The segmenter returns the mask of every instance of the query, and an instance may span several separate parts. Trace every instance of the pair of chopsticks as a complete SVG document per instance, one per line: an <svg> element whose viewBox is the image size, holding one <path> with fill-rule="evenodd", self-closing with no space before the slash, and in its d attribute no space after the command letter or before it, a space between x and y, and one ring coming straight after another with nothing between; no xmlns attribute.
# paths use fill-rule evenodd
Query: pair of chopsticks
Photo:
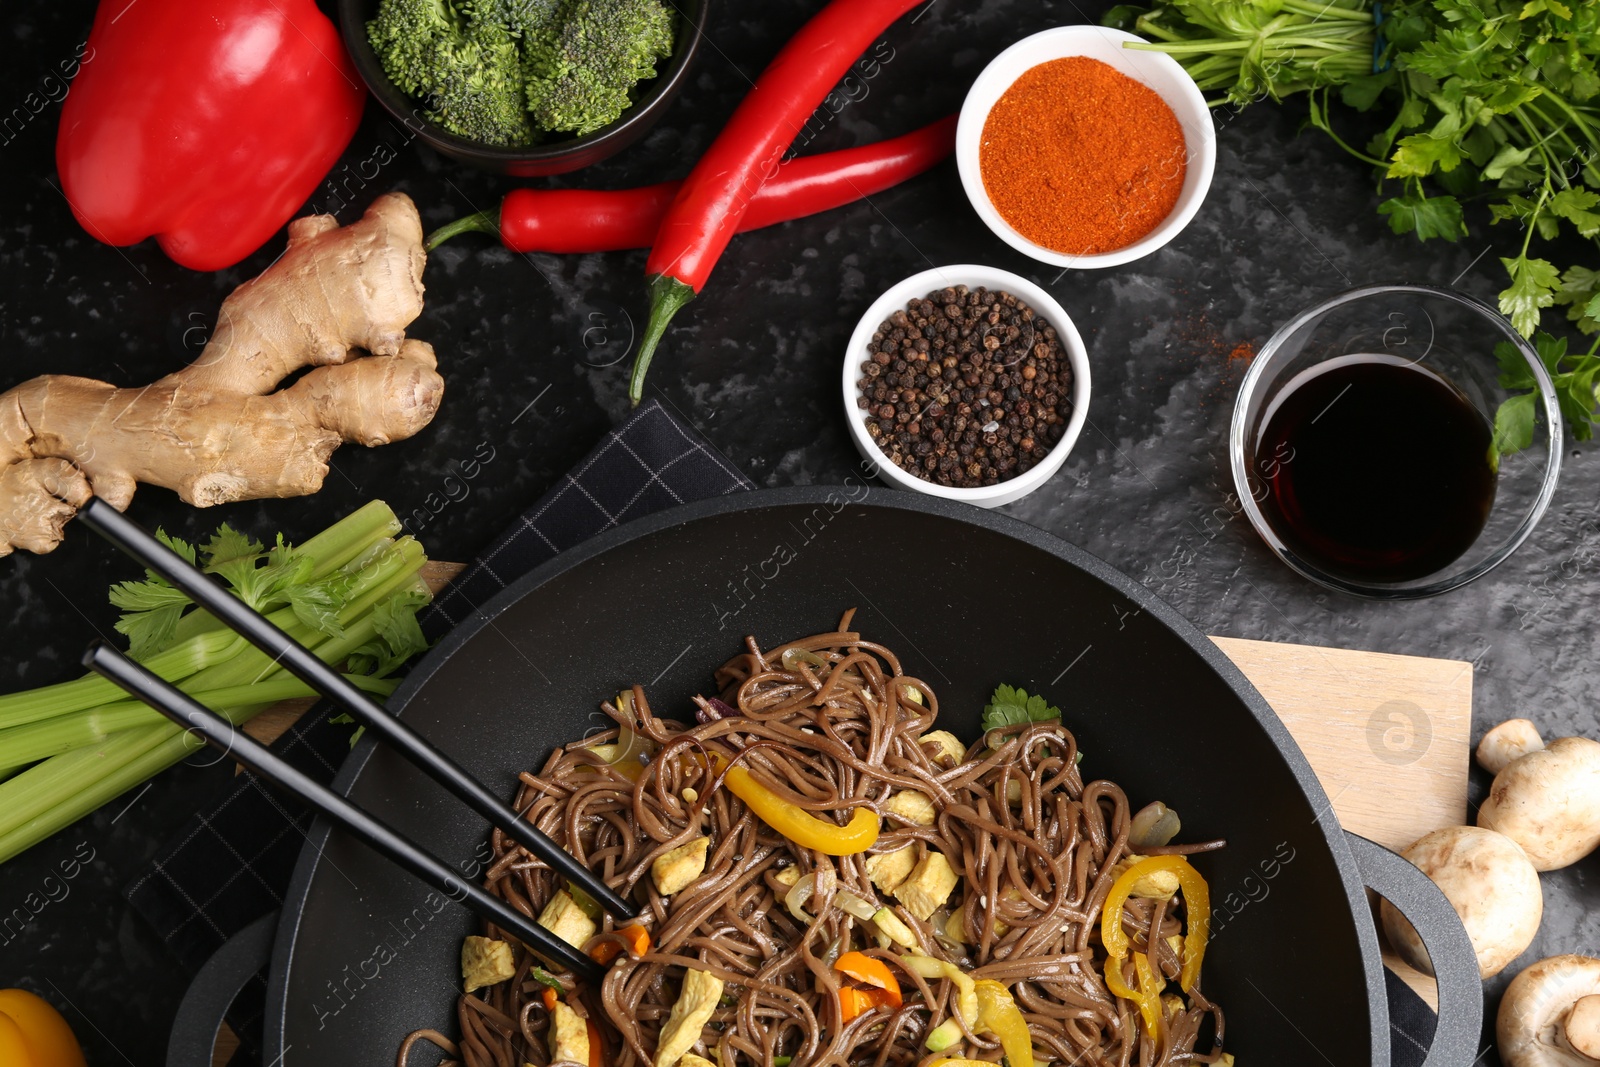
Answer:
<svg viewBox="0 0 1600 1067"><path fill-rule="evenodd" d="M334 701L376 736L597 902L604 911L623 919L635 918L638 910L460 766L259 613L104 501L93 497L78 513L77 519L163 579L325 697ZM602 972L599 964L507 903L463 878L450 866L336 792L316 782L186 694L101 641L85 653L84 664L319 813L390 860L509 933L553 963L594 979Z"/></svg>

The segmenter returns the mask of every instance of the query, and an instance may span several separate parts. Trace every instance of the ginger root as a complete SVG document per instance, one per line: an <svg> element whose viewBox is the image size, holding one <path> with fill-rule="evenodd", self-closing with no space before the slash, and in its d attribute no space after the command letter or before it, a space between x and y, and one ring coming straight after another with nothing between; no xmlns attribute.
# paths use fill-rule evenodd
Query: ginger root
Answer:
<svg viewBox="0 0 1600 1067"><path fill-rule="evenodd" d="M392 192L377 199L360 220L341 229L331 216L308 216L290 223L286 252L262 274L238 287L223 303L214 335L193 364L144 388L121 388L79 377L46 374L0 394L0 556L19 548L43 554L60 544L64 525L92 493L121 510L129 505L138 482L171 488L187 503L203 507L231 501L310 494L321 488L332 452L345 440L373 446L409 437L432 421L444 388L431 345L405 337L405 328L422 312L424 255L420 217L409 196ZM279 382L304 367L315 367L283 390Z"/></svg>

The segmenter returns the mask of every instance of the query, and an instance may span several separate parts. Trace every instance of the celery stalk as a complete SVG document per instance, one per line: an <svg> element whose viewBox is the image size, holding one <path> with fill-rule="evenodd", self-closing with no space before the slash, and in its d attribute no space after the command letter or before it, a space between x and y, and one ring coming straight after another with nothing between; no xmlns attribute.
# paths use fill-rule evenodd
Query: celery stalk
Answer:
<svg viewBox="0 0 1600 1067"><path fill-rule="evenodd" d="M29 691L0 697L0 729L92 708L126 697L121 688L97 675L90 674L78 679ZM144 665L167 680L177 682L224 658L241 639L226 630L194 637L153 657Z"/></svg>
<svg viewBox="0 0 1600 1067"><path fill-rule="evenodd" d="M5 781L0 781L0 864L185 758L203 743L167 720L158 724L118 732L97 746L80 748L51 758ZM351 624L342 638L329 640L319 652L342 658L377 635L373 622L369 616ZM214 710L235 725L242 724L269 705L260 703Z"/></svg>
<svg viewBox="0 0 1600 1067"><path fill-rule="evenodd" d="M114 733L167 721L161 713L137 700L125 700L63 718L0 730L0 752L8 765L23 766L87 745L98 744ZM316 695L309 685L283 671L260 683L191 693L194 698L209 707L231 707L245 701L271 703ZM353 685L377 696L387 696L398 684L397 680L347 674Z"/></svg>
<svg viewBox="0 0 1600 1067"><path fill-rule="evenodd" d="M393 536L401 528L391 509L382 501L373 501L298 547L314 560L312 580L324 578ZM207 613L197 609L189 612L178 624L176 645L150 658L144 665L166 680L176 683L210 666L228 661L246 645ZM89 674L78 679L25 692L0 697L0 729L89 709L124 698L121 689L97 675ZM299 623L290 607L271 612L268 617L281 628L292 631ZM302 643L316 643L312 633L297 633Z"/></svg>
<svg viewBox="0 0 1600 1067"><path fill-rule="evenodd" d="M0 863L183 759L201 744L187 732L127 698L117 688L93 675L73 682L0 699ZM427 559L419 543L409 537L393 539L400 526L387 506L375 501L299 547L314 558L313 579L333 579L340 635L333 638L303 622L286 606L268 616L327 663L340 664L362 646L380 640L373 610L397 596L425 589L416 574ZM264 654L196 610L179 620L179 643L150 658L148 664L238 725L283 697L308 690ZM381 695L393 690L394 680L351 675L356 685ZM19 772L21 766L49 750L56 753Z"/></svg>
<svg viewBox="0 0 1600 1067"><path fill-rule="evenodd" d="M46 762L2 784L7 788L27 784L23 804L0 817L0 864L189 756L203 743L170 721L117 734L99 746L77 750ZM265 705L256 704L241 708L221 709L218 713L238 725L264 709Z"/></svg>
<svg viewBox="0 0 1600 1067"><path fill-rule="evenodd" d="M394 536L402 527L389 505L376 499L295 548L314 560L310 579L315 581L326 577L360 557L376 543ZM208 613L196 608L179 621L176 633L178 640L197 634L221 629L223 625Z"/></svg>

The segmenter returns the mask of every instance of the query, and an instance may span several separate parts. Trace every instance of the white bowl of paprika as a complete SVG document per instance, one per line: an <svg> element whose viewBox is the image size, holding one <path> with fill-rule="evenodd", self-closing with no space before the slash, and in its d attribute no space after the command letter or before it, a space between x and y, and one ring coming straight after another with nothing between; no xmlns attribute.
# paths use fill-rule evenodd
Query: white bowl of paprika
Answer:
<svg viewBox="0 0 1600 1067"><path fill-rule="evenodd" d="M1143 38L1118 30L1088 24L1050 29L1021 40L997 56L974 81L960 114L955 155L966 194L980 217L1001 239L1034 259L1057 266L1082 269L1121 265L1152 253L1174 238L1193 218L1209 189L1215 165L1216 137L1209 109L1193 79L1169 55L1123 47Z"/></svg>

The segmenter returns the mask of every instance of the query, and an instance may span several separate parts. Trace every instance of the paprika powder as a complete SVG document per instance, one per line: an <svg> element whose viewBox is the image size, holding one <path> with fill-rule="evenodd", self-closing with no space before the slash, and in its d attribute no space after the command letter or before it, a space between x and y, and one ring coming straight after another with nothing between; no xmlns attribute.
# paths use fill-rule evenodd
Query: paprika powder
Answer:
<svg viewBox="0 0 1600 1067"><path fill-rule="evenodd" d="M1172 108L1153 90L1098 60L1074 55L1031 67L999 98L985 121L980 150L980 169L987 194L999 214L1023 237L1055 252L1073 255L1105 253L1127 246L1149 234L1171 213L1185 180L1187 144Z"/></svg>

